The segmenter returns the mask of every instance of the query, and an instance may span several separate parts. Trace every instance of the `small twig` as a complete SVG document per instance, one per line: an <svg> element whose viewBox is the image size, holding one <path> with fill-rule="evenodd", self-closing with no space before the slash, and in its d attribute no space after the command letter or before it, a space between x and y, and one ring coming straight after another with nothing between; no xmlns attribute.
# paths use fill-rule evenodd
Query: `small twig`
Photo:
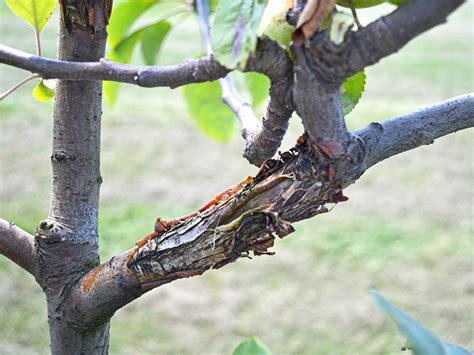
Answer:
<svg viewBox="0 0 474 355"><path fill-rule="evenodd" d="M362 29L363 27L359 20L355 7L353 5L352 0L348 0L348 1L350 5L350 9L353 16L355 22L358 28L358 29Z"/></svg>
<svg viewBox="0 0 474 355"><path fill-rule="evenodd" d="M240 98L236 91L235 86L230 74L227 75L227 76L219 80L222 91L222 98L225 104L234 112L238 119L241 127L241 132L244 139L249 139L253 133L258 131L261 125L260 125L250 104ZM208 4L206 0L197 0L196 5L199 25L206 49L207 55L212 55L212 50L210 36L209 13Z"/></svg>
<svg viewBox="0 0 474 355"><path fill-rule="evenodd" d="M37 54L40 58L42 55L41 45L40 38L40 32L38 24L37 14L36 7L36 2L33 0L31 0L33 12L34 23L34 27L36 43L37 50Z"/></svg>
<svg viewBox="0 0 474 355"><path fill-rule="evenodd" d="M1 101L14 92L19 88L28 82L36 78L37 78L41 77L37 74L34 74L24 79L14 86L8 90L4 93L0 95L0 101Z"/></svg>
<svg viewBox="0 0 474 355"><path fill-rule="evenodd" d="M37 53L40 58L42 56L42 52L40 39L40 35L39 31L35 30L36 43L37 49Z"/></svg>

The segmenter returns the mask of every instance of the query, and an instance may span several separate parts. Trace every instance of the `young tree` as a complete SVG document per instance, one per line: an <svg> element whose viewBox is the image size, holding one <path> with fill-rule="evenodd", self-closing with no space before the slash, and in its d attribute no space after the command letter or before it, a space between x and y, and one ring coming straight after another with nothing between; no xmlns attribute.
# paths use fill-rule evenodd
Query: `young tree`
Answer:
<svg viewBox="0 0 474 355"><path fill-rule="evenodd" d="M207 2L195 1L203 37L207 42L208 56L167 67L141 67L104 60L108 23L112 7L111 0L77 2L62 0L58 60L47 59L0 45L0 63L30 71L43 79L57 79L54 109L52 203L48 218L40 223L34 236L5 221L0 219L0 252L32 274L44 290L47 301L52 353L107 353L109 340L109 322L115 311L152 289L177 279L199 275L212 268L219 268L249 254L268 254L276 236L284 237L293 231L292 223L329 211L327 205L347 200L342 190L353 183L368 169L384 159L432 142L439 137L474 126L474 96L461 96L401 117L372 124L356 132L348 132L345 123L341 86L368 66L397 51L413 38L446 20L447 16L462 4L463 0L414 0L400 6L391 14L353 32L347 19L338 19L333 13L335 1L298 1L285 17L293 27L291 54L277 41L265 36L257 37L256 31L264 6L264 2L240 0L238 8L232 0L221 0L216 13L211 36L208 23ZM225 191L194 213L168 221L157 219L154 231L139 241L136 247L99 264L97 225L100 177L100 137L103 79L146 87L163 86L173 88L189 84L220 80L224 100L237 116L246 145L244 156L260 169L254 177L246 179ZM228 74L234 70L262 73L270 79L270 97L264 119L259 123L249 106L236 95ZM285 133L289 118L295 111L301 118L305 131L293 148L273 159ZM327 30L320 30L323 20L329 16L333 19ZM41 19L34 14L32 21L38 33Z"/></svg>

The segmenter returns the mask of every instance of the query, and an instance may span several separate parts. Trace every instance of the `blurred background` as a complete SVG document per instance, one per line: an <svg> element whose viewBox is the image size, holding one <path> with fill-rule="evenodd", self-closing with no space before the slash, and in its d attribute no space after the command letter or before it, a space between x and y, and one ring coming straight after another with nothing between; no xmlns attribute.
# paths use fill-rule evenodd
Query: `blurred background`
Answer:
<svg viewBox="0 0 474 355"><path fill-rule="evenodd" d="M244 259L217 271L210 271L199 277L177 281L154 290L117 312L111 323L111 354L228 354L246 337L256 335L277 354L398 354L404 341L392 323L374 304L367 290L374 288L447 341L473 348L473 173L473 129L437 140L435 144L387 160L370 169L358 182L345 191L350 200L337 206L331 213L295 225L296 233L275 244L276 255ZM179 89L146 89L123 85L117 103L113 108L104 106L102 133L102 177L100 224L100 252L103 260L131 247L134 242L150 231L157 216L169 218L191 212L202 205L216 194L258 170L242 159L243 143L236 126L235 138L229 143L219 143L205 136L191 120ZM447 23L414 40L398 53L367 69L367 87L359 104L347 118L350 129L357 129L371 122L393 117L474 90L473 2L468 2L450 17ZM38 103L30 96L34 84L30 83L0 103L0 215L32 233L39 221L47 217L51 174L52 102ZM49 354L46 308L43 294L32 277L4 257L0 257L0 354ZM189 15L168 37L160 54L159 65L178 63L202 52L195 19ZM0 5L0 43L35 54L34 33L30 27L15 17L2 1ZM42 34L44 57L56 57L58 9ZM24 71L0 66L0 91L4 91L28 75ZM283 148L289 148L302 131L299 119L293 116ZM359 11L363 24L391 10L391 6L380 6L374 9ZM141 63L137 55L133 62Z"/></svg>

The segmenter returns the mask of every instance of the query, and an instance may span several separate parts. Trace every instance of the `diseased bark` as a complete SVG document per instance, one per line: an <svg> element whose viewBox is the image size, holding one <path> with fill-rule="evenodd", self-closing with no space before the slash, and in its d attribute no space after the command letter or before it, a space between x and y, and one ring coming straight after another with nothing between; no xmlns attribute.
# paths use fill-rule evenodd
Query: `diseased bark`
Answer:
<svg viewBox="0 0 474 355"><path fill-rule="evenodd" d="M327 206L346 200L341 190L357 180L367 168L381 160L428 143L447 134L474 126L474 108L472 95L464 95L399 118L375 123L354 133L352 143L344 148L347 153L343 157L330 158L318 147L300 139L295 150L284 154L279 161L267 162L271 167L260 173L237 194L179 224L148 242L127 266L129 251L111 259L85 275L72 290L71 299L76 306L72 311L85 315L84 321L92 324L98 319L110 316L119 308L151 289L178 279L199 275L212 268L219 268L242 257L270 253L268 249L273 245L276 236L283 237L293 231L290 223L327 212ZM403 134L399 136L400 126L403 125Z"/></svg>
<svg viewBox="0 0 474 355"><path fill-rule="evenodd" d="M51 204L48 219L40 223L36 231L36 244L39 267L37 279L46 294L51 345L51 353L56 354L104 354L108 352L109 334L109 324L107 319L86 328L82 327L80 318L68 318L66 310L75 306L67 301L70 285L82 275L99 264L97 223L98 219L99 189L101 184L100 167L100 140L102 88L101 81L64 81L60 80L57 85L54 110L54 121L52 161L53 179ZM101 0L86 6L81 3L62 2L62 9L64 14L61 20L59 38L59 60L96 62L105 55L106 29L111 3L107 0Z"/></svg>
<svg viewBox="0 0 474 355"><path fill-rule="evenodd" d="M167 86L172 88L190 83L216 80L225 77L229 72L210 56L172 67L139 67L98 60L104 55L108 15L111 5L110 0L80 1L62 0L63 20L60 30L59 61L52 61L0 46L0 62L26 69L50 78L69 79L59 81L56 94L52 161L53 169L52 203L48 219L38 225L33 246L31 236L0 219L0 251L36 276L46 295L51 339L52 354L102 354L108 352L109 320L116 310L151 289L177 279L199 275L212 268L219 268L244 256L269 254L277 235L281 239L293 231L291 223L329 211L327 206L347 200L341 191L355 181L371 166L388 157L433 141L443 135L474 126L473 95L465 95L417 112L371 125L351 134L346 130L339 88L344 79L399 49L415 36L444 21L447 15L461 4L461 0L415 0L363 29L348 35L341 47L330 43L325 32L317 33L308 43L293 45L296 64L290 60L285 50L269 39L260 39L256 53L250 57L246 70L263 73L271 79L270 102L262 125L249 131L245 155L253 163L265 162L257 175L236 192L221 197L199 212L167 224L168 228L152 232L153 238L134 255L128 251L99 266L97 221L100 183L99 156L100 152L101 80L112 80L146 86ZM306 132L289 152L282 153L278 159L266 160L278 148L293 110L300 114Z"/></svg>

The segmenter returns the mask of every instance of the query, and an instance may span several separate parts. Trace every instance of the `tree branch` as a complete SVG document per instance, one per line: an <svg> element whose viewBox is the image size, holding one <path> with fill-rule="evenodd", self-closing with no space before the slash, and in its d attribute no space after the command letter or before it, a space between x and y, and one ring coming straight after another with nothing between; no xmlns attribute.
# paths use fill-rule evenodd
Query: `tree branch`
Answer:
<svg viewBox="0 0 474 355"><path fill-rule="evenodd" d="M426 31L446 21L447 16L462 4L465 0L413 0L402 6L390 14L375 21L364 28L354 32L349 31L343 43L339 45L332 43L329 39L326 31L317 33L304 48L306 55L310 59L309 64L311 70L318 79L325 82L339 85L343 81L368 66L375 64L383 58L398 51L411 40Z"/></svg>
<svg viewBox="0 0 474 355"><path fill-rule="evenodd" d="M276 42L266 37L261 37L258 42L256 53L251 55L247 64L246 71L252 71L264 74L270 79L270 83L269 100L267 104L267 109L261 125L257 129L250 133L250 137L247 140L244 155L252 164L259 166L266 160L270 158L276 153L287 130L288 126L288 122L294 110L293 97L292 89L294 84L293 66L293 62L288 55L287 51Z"/></svg>
<svg viewBox="0 0 474 355"><path fill-rule="evenodd" d="M82 319L86 322L94 322L112 315L115 310L153 288L178 279L198 275L212 268L219 268L242 257L249 257L251 252L255 255L273 254L267 250L272 247L276 236L281 238L294 231L290 223L309 218L328 211L327 205L347 200L341 190L353 183L372 165L395 154L426 144L448 133L474 126L474 114L473 95L464 95L401 117L373 124L354 133L358 136L346 149L348 155L332 159L303 136L291 151L283 154L280 160L272 160L271 167L260 171L255 178L240 191L192 217L177 224L162 234L154 233L153 237L135 256L127 267L128 252L114 258L91 271L80 280L71 294L72 300L76 306L72 311L77 313L73 319Z"/></svg>
<svg viewBox="0 0 474 355"><path fill-rule="evenodd" d="M270 63L264 58L263 66L260 58L256 59L258 54L251 59L247 71L256 71L265 74L271 78L270 95L267 111L262 123L259 122L250 104L239 97L236 91L230 74L219 80L222 90L222 99L236 115L240 123L242 135L246 142L244 156L252 164L259 166L266 160L272 157L276 152L280 145L288 126L288 121L293 111L291 101L288 97L293 82L292 63L285 50L275 42L266 37L260 39L257 48L257 53L264 53L267 58L270 57L267 52L272 51L275 56L270 56L275 59ZM196 4L201 32L206 46L207 54L212 54L207 0L197 0Z"/></svg>
<svg viewBox="0 0 474 355"><path fill-rule="evenodd" d="M183 85L216 80L227 75L228 71L210 56L197 59L190 59L181 64L168 66L138 66L118 63L103 59L98 62L77 62L53 60L35 56L0 44L0 63L5 64L35 73L46 79L83 80L107 80L137 85L143 87L165 87L176 88Z"/></svg>
<svg viewBox="0 0 474 355"><path fill-rule="evenodd" d="M72 62L52 60L32 55L0 44L0 63L5 64L35 73L46 79L81 80L107 80L137 85L143 87L165 87L176 88L187 84L218 80L227 76L230 71L218 63L211 55L198 59L188 60L181 64L163 67L157 66L138 66L118 63L103 59L99 62ZM259 123L249 105L235 99L235 94L228 90L228 83L224 83L223 97L237 115L243 128L242 132L246 141L244 156L254 165L260 166L262 162L275 154L287 129L289 119L293 111L291 88L293 84L293 64L286 51L275 42L267 38L261 38L258 43L256 52L251 57L245 70L261 73L269 77L271 81L270 96L266 114L262 124Z"/></svg>
<svg viewBox="0 0 474 355"><path fill-rule="evenodd" d="M33 236L31 235L14 224L0 218L0 253L8 258L27 271L31 274L36 277L38 268Z"/></svg>
<svg viewBox="0 0 474 355"><path fill-rule="evenodd" d="M448 134L474 126L474 94L468 94L450 99L429 107L395 118L386 120L379 123L373 123L365 128L354 133L366 143L367 155L365 163L367 169L379 162L384 160L392 156L418 147L422 145L427 145L432 144L434 140Z"/></svg>
<svg viewBox="0 0 474 355"><path fill-rule="evenodd" d="M240 123L242 137L246 140L251 139L251 134L259 129L260 125L256 117L250 104L240 98L236 91L235 86L230 73L228 75L218 80L222 90L222 99L227 106L233 111ZM207 55L212 55L212 50L210 34L209 13L207 0L196 0L196 7L198 15L198 20L201 33L206 49Z"/></svg>

